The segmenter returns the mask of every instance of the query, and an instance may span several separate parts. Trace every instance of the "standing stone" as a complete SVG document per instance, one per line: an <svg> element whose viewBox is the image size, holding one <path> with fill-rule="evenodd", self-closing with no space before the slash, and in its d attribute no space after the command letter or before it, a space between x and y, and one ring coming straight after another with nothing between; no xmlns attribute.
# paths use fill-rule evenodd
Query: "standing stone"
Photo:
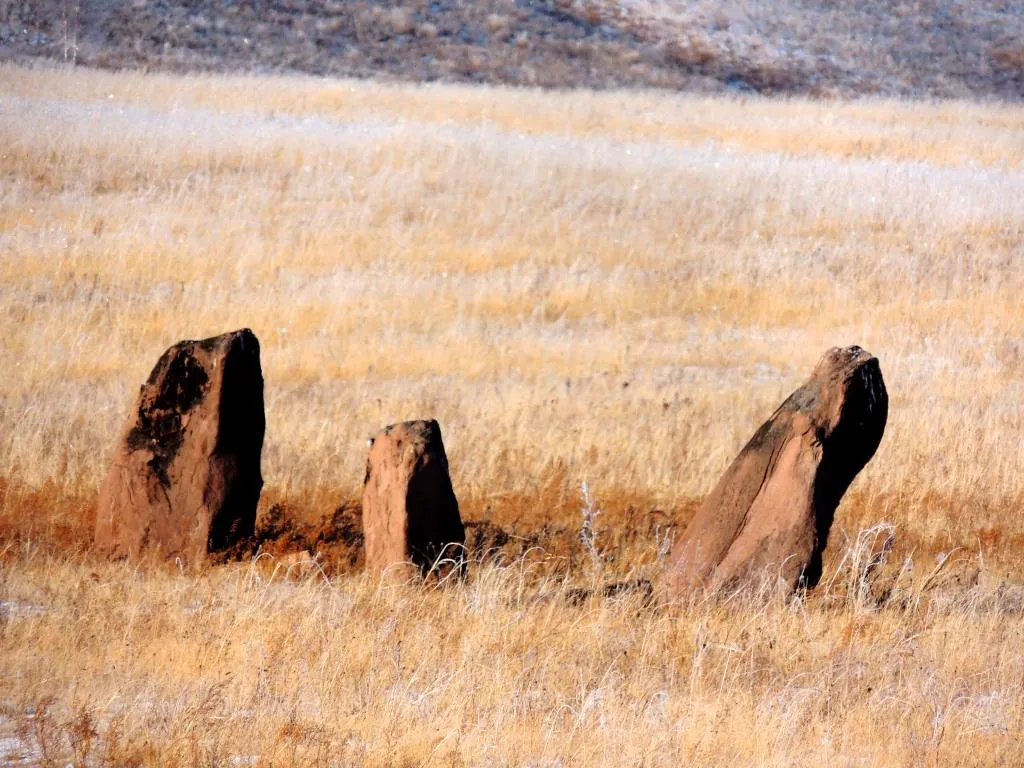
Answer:
<svg viewBox="0 0 1024 768"><path fill-rule="evenodd" d="M136 406L130 416L100 493L95 538L97 552L114 557L135 557L145 552L198 564L210 552L222 550L253 534L258 500L262 485L260 461L265 425L259 342L251 330L244 329L200 341L180 341L165 352L141 389Z"/></svg>
<svg viewBox="0 0 1024 768"><path fill-rule="evenodd" d="M440 560L454 559L462 568L465 533L451 481L440 428L436 420L405 422L387 427L371 439L362 502L367 569L379 573L385 571L399 575L403 570L396 565L412 562L424 576Z"/></svg>
<svg viewBox="0 0 1024 768"><path fill-rule="evenodd" d="M792 590L802 583L813 588L821 577L822 557L838 503L857 474L873 456L881 440L887 418L888 398L877 359L858 346L830 349L818 363L810 379L794 392L753 436L706 499L674 548L661 585L669 594L682 595L702 586L714 589L756 582L764 577L778 579Z"/></svg>

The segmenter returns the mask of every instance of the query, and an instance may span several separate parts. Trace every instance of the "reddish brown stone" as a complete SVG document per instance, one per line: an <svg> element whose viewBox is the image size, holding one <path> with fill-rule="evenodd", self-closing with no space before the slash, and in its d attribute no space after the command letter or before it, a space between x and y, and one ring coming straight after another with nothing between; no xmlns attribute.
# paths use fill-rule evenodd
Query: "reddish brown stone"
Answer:
<svg viewBox="0 0 1024 768"><path fill-rule="evenodd" d="M378 573L386 571L397 576L403 575L402 563L413 563L423 575L441 560L455 560L461 566L465 533L459 512L458 503L451 484L446 456L438 423L431 420L405 422L387 427L371 440L362 503L367 568Z"/></svg>
<svg viewBox="0 0 1024 768"><path fill-rule="evenodd" d="M672 595L686 594L701 586L713 589L757 581L765 577L779 580L791 590L802 583L812 588L821 577L822 558L837 505L854 478L874 454L883 436L889 402L877 359L858 346L831 349L821 358L810 379L787 399L749 441L708 496L674 548L660 585Z"/></svg>
<svg viewBox="0 0 1024 768"><path fill-rule="evenodd" d="M253 534L257 504L262 485L260 459L265 428L262 378L258 339L247 329L199 341L180 341L165 352L140 390L138 401L129 418L100 493L95 539L98 553L115 557L135 557L146 552L197 564L207 553L226 549Z"/></svg>

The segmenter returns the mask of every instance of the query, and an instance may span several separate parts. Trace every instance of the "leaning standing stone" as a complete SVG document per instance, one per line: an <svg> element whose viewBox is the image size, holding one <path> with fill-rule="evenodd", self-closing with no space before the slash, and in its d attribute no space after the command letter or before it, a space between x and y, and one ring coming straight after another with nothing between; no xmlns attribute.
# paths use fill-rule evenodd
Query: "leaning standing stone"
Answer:
<svg viewBox="0 0 1024 768"><path fill-rule="evenodd" d="M857 474L873 456L881 440L887 419L888 399L877 359L858 346L830 349L819 362L809 380L794 392L752 437L711 492L676 545L660 584L672 595L686 594L701 586L713 589L754 582L766 577L779 580L791 590L802 583L813 587L821 577L822 557L838 503Z"/></svg>
<svg viewBox="0 0 1024 768"><path fill-rule="evenodd" d="M194 563L202 561L208 552L222 550L253 534L257 505L262 485L260 460L265 428L262 375L258 339L246 329L199 341L181 341L166 351L151 373L128 420L100 494L95 535L96 548L102 555L134 557L146 552Z"/></svg>
<svg viewBox="0 0 1024 768"><path fill-rule="evenodd" d="M371 440L362 503L367 568L377 574L386 570L395 575L402 574L401 563L413 563L423 575L446 560L462 564L465 533L459 512L458 503L451 484L447 460L438 423L431 420L406 422L386 427Z"/></svg>

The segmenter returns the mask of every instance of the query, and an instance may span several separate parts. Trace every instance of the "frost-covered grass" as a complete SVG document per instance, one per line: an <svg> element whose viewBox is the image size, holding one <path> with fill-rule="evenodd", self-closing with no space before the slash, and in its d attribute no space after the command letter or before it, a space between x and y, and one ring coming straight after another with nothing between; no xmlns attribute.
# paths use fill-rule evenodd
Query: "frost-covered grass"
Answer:
<svg viewBox="0 0 1024 768"><path fill-rule="evenodd" d="M1024 623L1019 596L1011 600L991 581L954 593L951 583L932 590L923 579L904 579L897 599L879 611L827 584L806 602L744 596L718 604L648 605L635 592L610 600L571 601L565 581L519 567L474 566L469 583L448 588L380 587L361 573L327 583L319 574L295 583L267 563L221 567L198 576L64 559L41 560L24 553L4 564L3 590L17 599L47 606L44 613L6 617L0 637L0 742L12 762L23 755L60 765L226 765L256 756L260 765L754 765L1000 765L1014 762L1021 730Z"/></svg>

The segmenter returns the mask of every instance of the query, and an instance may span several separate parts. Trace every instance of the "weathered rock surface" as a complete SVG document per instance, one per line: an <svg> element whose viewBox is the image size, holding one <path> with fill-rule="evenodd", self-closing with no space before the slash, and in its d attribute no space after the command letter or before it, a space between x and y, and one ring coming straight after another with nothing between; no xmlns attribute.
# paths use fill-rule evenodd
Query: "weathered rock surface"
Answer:
<svg viewBox="0 0 1024 768"><path fill-rule="evenodd" d="M399 564L412 562L424 575L441 559L452 559L462 563L465 533L451 481L440 428L436 420L405 422L387 427L372 439L368 457L362 505L367 568L378 573L386 571L397 576L405 574Z"/></svg>
<svg viewBox="0 0 1024 768"><path fill-rule="evenodd" d="M262 486L260 462L265 426L259 342L251 330L244 329L200 341L181 341L165 352L151 373L128 420L100 494L95 535L97 552L114 557L135 557L145 552L198 564L208 553L222 550L253 534L257 504Z"/></svg>
<svg viewBox="0 0 1024 768"><path fill-rule="evenodd" d="M674 547L660 586L673 595L687 594L702 586L715 589L768 578L777 579L792 589L803 583L812 588L820 580L822 557L838 503L857 474L873 456L881 440L887 419L888 399L877 359L860 347L832 348L822 357L809 380L786 399L767 422L760 427L727 470Z"/></svg>

